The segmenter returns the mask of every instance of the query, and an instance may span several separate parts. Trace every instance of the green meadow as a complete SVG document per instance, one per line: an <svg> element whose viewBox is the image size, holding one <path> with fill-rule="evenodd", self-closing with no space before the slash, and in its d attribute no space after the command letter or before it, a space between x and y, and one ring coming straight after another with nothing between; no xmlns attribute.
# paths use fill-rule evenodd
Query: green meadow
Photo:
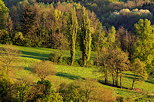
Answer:
<svg viewBox="0 0 154 102"><path fill-rule="evenodd" d="M103 81L103 75L97 72L97 68L98 69L96 66L90 67L82 67L75 65L77 66L61 65L56 65L55 63L56 74L53 76L48 76L47 79L51 81L54 87L58 87L59 84L64 83L62 82L68 83L72 82L78 79L87 80L85 79L90 79L97 80L97 84L105 88L107 88L113 90L115 94L120 96L128 98L132 98L136 100L138 102L153 102L154 100L154 96L152 96L154 93L154 81L150 80L148 80L144 82L138 82L135 84L135 88L139 90L130 90L132 82L132 78L133 74L130 72L124 72L125 74L122 80L123 80L122 85L125 88L119 88L102 84L98 81L99 80ZM30 81L35 82L39 80L39 78L32 72L31 71L31 65L42 60L48 60L48 58L51 52L53 52L57 49L43 48L33 48L29 47L13 46L21 52L20 55L21 57L14 62L13 67L16 74L15 78L22 79L22 80L27 79ZM64 56L69 56L69 51L64 51ZM77 52L76 54L77 58L80 58L80 52ZM93 56L95 55L93 51ZM0 45L0 47L2 46L4 45Z"/></svg>

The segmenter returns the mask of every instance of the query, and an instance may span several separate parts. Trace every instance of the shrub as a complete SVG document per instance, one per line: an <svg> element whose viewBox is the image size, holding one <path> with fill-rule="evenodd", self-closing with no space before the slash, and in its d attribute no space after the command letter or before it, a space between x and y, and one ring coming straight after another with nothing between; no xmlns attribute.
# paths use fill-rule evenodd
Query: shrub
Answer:
<svg viewBox="0 0 154 102"><path fill-rule="evenodd" d="M51 93L51 94L42 99L41 102L63 102L63 100L62 95L61 97L59 93Z"/></svg>
<svg viewBox="0 0 154 102"><path fill-rule="evenodd" d="M37 83L38 87L39 85L43 85L45 87L41 87L43 88L42 92L44 96L45 94L45 96L50 94L50 90L52 85L51 85L50 81L46 80L41 80L43 81L38 81Z"/></svg>
<svg viewBox="0 0 154 102"><path fill-rule="evenodd" d="M49 55L49 60L55 63L61 63L62 59L62 55L57 51L54 52Z"/></svg>
<svg viewBox="0 0 154 102"><path fill-rule="evenodd" d="M70 57L66 57L62 56L59 52L58 54L58 51L53 52L55 53L50 53L49 58L49 60L57 64L59 64L70 65L71 63L71 58Z"/></svg>
<svg viewBox="0 0 154 102"><path fill-rule="evenodd" d="M94 64L94 62L95 61L91 60L87 62L87 67L92 67Z"/></svg>
<svg viewBox="0 0 154 102"><path fill-rule="evenodd" d="M78 80L74 82L75 83L65 84L66 83L61 84L59 90L58 89L59 93L63 96L63 101L66 102L90 102L88 101L93 102L111 102L115 101L115 97L113 95L112 91L103 88L98 86L94 80L94 82L92 81L87 80L83 81L82 80Z"/></svg>
<svg viewBox="0 0 154 102"><path fill-rule="evenodd" d="M55 73L55 69L53 63L49 61L42 61L40 62L39 62L35 64L30 68L32 68L32 72L36 73L41 80L43 80L49 75L54 75Z"/></svg>
<svg viewBox="0 0 154 102"><path fill-rule="evenodd" d="M0 100L2 101L6 101L8 94L8 90L9 90L7 86L8 86L9 82L5 79L1 79L0 82Z"/></svg>
<svg viewBox="0 0 154 102"><path fill-rule="evenodd" d="M75 83L68 84L62 83L60 86L59 90L59 94L60 92L63 98L63 101L66 102L77 102L83 100L81 98L80 89L79 91L79 86L74 84Z"/></svg>
<svg viewBox="0 0 154 102"><path fill-rule="evenodd" d="M8 31L4 30L0 30L0 43L5 44L12 44L12 41Z"/></svg>
<svg viewBox="0 0 154 102"><path fill-rule="evenodd" d="M62 57L61 64L65 64L70 65L71 63L71 58L69 57Z"/></svg>
<svg viewBox="0 0 154 102"><path fill-rule="evenodd" d="M24 38L22 32L17 32L14 37L14 44L19 45L24 45Z"/></svg>
<svg viewBox="0 0 154 102"><path fill-rule="evenodd" d="M133 99L129 98L125 98L120 96L117 96L116 101L117 102L134 102Z"/></svg>
<svg viewBox="0 0 154 102"><path fill-rule="evenodd" d="M82 59L81 58L76 60L79 65L82 66Z"/></svg>
<svg viewBox="0 0 154 102"><path fill-rule="evenodd" d="M35 85L34 83L30 90L32 92L29 93L29 97L31 101L35 101L34 102L39 100L40 101L45 98L49 95L50 95L51 91L51 85L50 81L46 80L40 80L42 81L38 81Z"/></svg>

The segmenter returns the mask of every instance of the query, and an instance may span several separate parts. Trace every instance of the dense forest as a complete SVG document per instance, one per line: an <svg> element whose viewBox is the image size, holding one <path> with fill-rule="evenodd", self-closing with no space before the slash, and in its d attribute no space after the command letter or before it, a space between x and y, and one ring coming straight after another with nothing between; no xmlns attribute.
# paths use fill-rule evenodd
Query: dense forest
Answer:
<svg viewBox="0 0 154 102"><path fill-rule="evenodd" d="M132 74L131 80L132 82L129 90L135 90L135 84L138 82L142 82L154 79L154 74L154 0L0 0L0 66L0 102L133 102L133 99L126 99L120 96L117 96L112 90L104 88L94 84L98 82L105 85L123 89L127 89L123 86L124 76L129 74L127 72ZM34 48L45 48L54 49L49 53L48 59L44 59L27 67L31 72L36 74L38 78L38 81L29 82L27 77L26 81L16 77L14 73L13 68L17 65L12 63L18 63L22 52L14 47L13 45ZM74 66L85 68L93 67L95 69L95 73L101 74L101 80L88 79L82 78L71 83L62 83L54 89L51 81L46 78L50 75L58 75L55 68L55 65ZM65 51L69 51L68 56L64 56Z"/></svg>

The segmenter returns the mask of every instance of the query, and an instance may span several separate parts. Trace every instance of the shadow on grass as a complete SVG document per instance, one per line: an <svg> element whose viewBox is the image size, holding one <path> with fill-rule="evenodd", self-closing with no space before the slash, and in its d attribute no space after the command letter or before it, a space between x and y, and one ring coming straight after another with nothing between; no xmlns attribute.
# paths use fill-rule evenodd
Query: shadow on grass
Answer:
<svg viewBox="0 0 154 102"><path fill-rule="evenodd" d="M126 76L125 77L130 79L134 79L132 78L136 76L137 75L130 74L126 74ZM150 80L146 80L145 82L149 83L154 84L154 81Z"/></svg>
<svg viewBox="0 0 154 102"><path fill-rule="evenodd" d="M136 75L132 74L125 73L125 75L134 76Z"/></svg>
<svg viewBox="0 0 154 102"><path fill-rule="evenodd" d="M83 78L82 77L69 74L67 73L59 72L55 74L57 75L55 76L58 76L70 79L74 80L79 79L85 79Z"/></svg>
<svg viewBox="0 0 154 102"><path fill-rule="evenodd" d="M32 58L42 60L48 60L48 58L49 54L35 53L36 52L23 51L21 49L22 54L25 54L21 56L24 57Z"/></svg>
<svg viewBox="0 0 154 102"><path fill-rule="evenodd" d="M24 67L24 70L32 71L32 69L28 67Z"/></svg>
<svg viewBox="0 0 154 102"><path fill-rule="evenodd" d="M137 76L133 74L131 74L125 73L125 77L129 79L132 79Z"/></svg>
<svg viewBox="0 0 154 102"><path fill-rule="evenodd" d="M99 83L109 86L119 88L126 89L130 89L126 87L123 87L122 85L122 87L111 84L111 82L107 83L106 84L104 80L98 80Z"/></svg>
<svg viewBox="0 0 154 102"><path fill-rule="evenodd" d="M148 81L144 81L148 83L154 84L154 81L146 80Z"/></svg>
<svg viewBox="0 0 154 102"><path fill-rule="evenodd" d="M133 79L133 76L125 76L125 78L132 79Z"/></svg>

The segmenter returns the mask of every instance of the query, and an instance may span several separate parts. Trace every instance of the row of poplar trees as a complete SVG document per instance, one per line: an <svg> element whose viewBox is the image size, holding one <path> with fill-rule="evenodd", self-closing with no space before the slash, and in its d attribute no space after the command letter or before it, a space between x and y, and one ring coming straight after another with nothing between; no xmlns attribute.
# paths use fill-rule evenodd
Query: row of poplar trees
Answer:
<svg viewBox="0 0 154 102"><path fill-rule="evenodd" d="M6 15L2 15L1 19L6 23L2 25L0 25L0 32L1 30L0 39L0 43L11 43L17 45L25 46L38 47L48 47L52 48L59 49L61 54L63 50L70 50L71 59L71 63L73 66L75 57L76 50L81 50L82 56L82 66L86 66L89 60L90 60L91 50L96 50L97 36L103 32L99 31L102 30L102 26L100 22L94 13L89 11L84 7L79 4L75 3L68 3L46 4L38 3L36 2L30 3L26 1L22 1L13 6L9 7L9 10L1 0L1 4L3 4L3 7L1 12ZM3 19L5 18L6 20ZM8 25L7 27L5 26Z"/></svg>
<svg viewBox="0 0 154 102"><path fill-rule="evenodd" d="M154 45L153 38L154 30L153 26L149 20L141 20L134 26L135 30L134 34L132 34L125 29L118 29L117 32L113 26L106 30L102 28L102 25L93 12L88 11L84 7L79 4L73 3L44 4L35 2L31 3L26 2L22 1L14 6L7 8L2 0L0 0L0 7L1 5L0 14L0 43L12 43L18 45L36 47L47 47L59 49L59 53L63 54L63 50L70 50L71 60L71 65L74 65L76 51L79 50L81 51L82 59L82 65L85 66L89 63L91 56L91 51L93 50L98 52L97 60L97 64L102 67L105 74L105 80L107 84L108 78L108 72L110 71L113 78L113 84L118 85L119 76L122 81L122 71L126 70L131 66L127 66L129 61L133 64L138 64L134 61L142 62L145 63L145 68L139 67L143 69L148 68L144 71L150 70L147 72L151 73L153 69L154 57L153 53ZM128 69L134 72L137 68L133 69ZM132 65L136 67L141 65ZM123 69L126 65L127 69ZM106 51L102 50L106 49Z"/></svg>

